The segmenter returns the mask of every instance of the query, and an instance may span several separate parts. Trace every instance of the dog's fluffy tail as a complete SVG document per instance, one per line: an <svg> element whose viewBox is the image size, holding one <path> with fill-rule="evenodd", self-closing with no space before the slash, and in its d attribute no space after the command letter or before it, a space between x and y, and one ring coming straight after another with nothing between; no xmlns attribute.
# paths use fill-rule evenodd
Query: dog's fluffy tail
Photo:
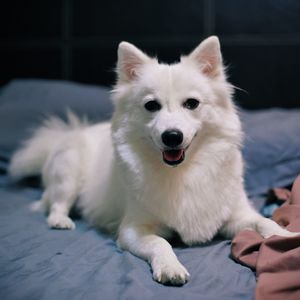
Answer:
<svg viewBox="0 0 300 300"><path fill-rule="evenodd" d="M56 117L52 117L46 120L43 125L34 132L31 138L30 138L24 142L22 147L14 154L10 162L9 171L11 177L16 180L25 177L40 174L45 163L52 149L66 137L66 133L76 129L82 128L85 123L81 123L80 121L72 112L68 111L67 113L68 121L67 123Z"/></svg>

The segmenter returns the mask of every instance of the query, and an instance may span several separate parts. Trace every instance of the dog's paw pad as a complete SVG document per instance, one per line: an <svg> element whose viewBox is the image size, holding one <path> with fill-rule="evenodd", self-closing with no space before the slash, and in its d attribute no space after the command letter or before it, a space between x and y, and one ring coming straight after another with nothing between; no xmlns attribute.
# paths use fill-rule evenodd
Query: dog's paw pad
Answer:
<svg viewBox="0 0 300 300"><path fill-rule="evenodd" d="M178 286L183 285L189 281L190 275L186 269L179 263L174 263L176 264L169 265L165 264L161 266L156 267L153 271L153 279L158 282L163 284L170 285L174 285Z"/></svg>
<svg viewBox="0 0 300 300"><path fill-rule="evenodd" d="M50 227L54 229L75 229L75 223L67 216L59 214L53 214L48 217L47 222L49 226Z"/></svg>

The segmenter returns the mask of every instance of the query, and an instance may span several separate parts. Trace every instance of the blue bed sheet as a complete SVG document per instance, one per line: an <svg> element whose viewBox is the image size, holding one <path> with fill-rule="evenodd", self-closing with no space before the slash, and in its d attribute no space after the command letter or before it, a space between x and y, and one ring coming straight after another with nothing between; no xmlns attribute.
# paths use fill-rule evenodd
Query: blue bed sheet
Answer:
<svg viewBox="0 0 300 300"><path fill-rule="evenodd" d="M175 247L175 251L182 263L187 267L191 274L191 281L183 287L170 287L161 285L152 280L149 266L145 262L129 253L120 251L112 239L90 227L82 220L76 220L76 230L68 231L49 230L46 225L45 218L42 214L30 212L28 206L39 194L35 191L26 188L14 187L6 188L2 187L0 191L1 206L0 215L0 299L138 299L206 299L252 299L255 286L255 277L251 270L236 263L230 257L230 241L224 240L216 240L207 244L190 248Z"/></svg>

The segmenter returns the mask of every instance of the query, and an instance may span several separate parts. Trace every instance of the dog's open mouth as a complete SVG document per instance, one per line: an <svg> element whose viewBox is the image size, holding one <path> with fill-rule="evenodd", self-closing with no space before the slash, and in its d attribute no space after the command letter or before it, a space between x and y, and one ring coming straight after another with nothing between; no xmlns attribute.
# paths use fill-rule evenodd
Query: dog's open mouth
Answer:
<svg viewBox="0 0 300 300"><path fill-rule="evenodd" d="M185 150L183 149L178 149L178 150L173 149L171 150L165 150L162 152L163 156L163 159L166 164L173 166L175 166L179 164L184 161L185 157Z"/></svg>

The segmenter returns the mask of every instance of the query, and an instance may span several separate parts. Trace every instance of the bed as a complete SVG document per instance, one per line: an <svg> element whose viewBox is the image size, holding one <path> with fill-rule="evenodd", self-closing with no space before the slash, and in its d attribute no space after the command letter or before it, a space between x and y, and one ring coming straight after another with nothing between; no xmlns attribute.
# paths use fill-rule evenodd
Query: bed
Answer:
<svg viewBox="0 0 300 300"><path fill-rule="evenodd" d="M176 241L172 242L179 260L186 266L191 275L191 280L182 287L163 286L152 280L148 264L129 253L119 250L112 238L94 229L78 216L76 220L76 231L51 230L46 226L45 217L42 213L34 213L29 210L29 205L40 197L42 189L39 178L30 178L17 183L11 181L7 173L8 164L12 153L47 114L55 114L64 118L66 109L71 109L80 116L86 116L92 123L109 119L112 113L112 106L109 100L109 90L103 87L61 81L28 79L12 81L0 89L0 299L155 299L253 299L256 285L255 273L250 269L235 262L230 255L231 241L218 236L212 242L189 248ZM260 211L263 207L266 194L270 188L289 186L300 172L300 109L273 109L254 111L239 110L245 132L245 143L243 150L245 161L245 186L254 206Z"/></svg>

